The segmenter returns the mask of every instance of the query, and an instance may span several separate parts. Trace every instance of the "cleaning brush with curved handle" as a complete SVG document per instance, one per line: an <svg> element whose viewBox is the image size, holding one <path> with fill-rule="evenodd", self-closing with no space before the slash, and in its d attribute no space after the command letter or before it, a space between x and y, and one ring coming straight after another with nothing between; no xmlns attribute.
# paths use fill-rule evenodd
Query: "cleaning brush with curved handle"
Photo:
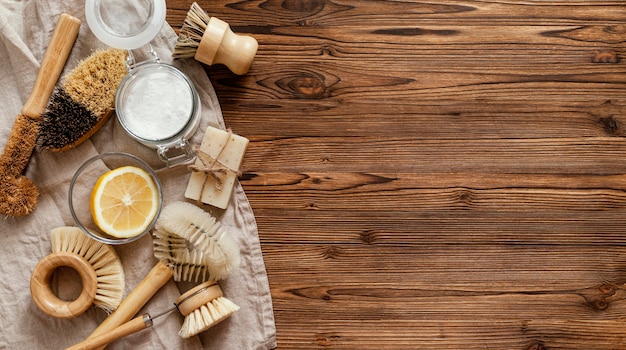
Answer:
<svg viewBox="0 0 626 350"><path fill-rule="evenodd" d="M80 20L65 13L60 15L38 72L32 91L15 120L3 152L0 156L0 214L16 217L26 216L32 212L36 206L39 194L39 189L32 181L22 174L29 162L37 141L39 129L38 124L70 53L79 32Z"/></svg>

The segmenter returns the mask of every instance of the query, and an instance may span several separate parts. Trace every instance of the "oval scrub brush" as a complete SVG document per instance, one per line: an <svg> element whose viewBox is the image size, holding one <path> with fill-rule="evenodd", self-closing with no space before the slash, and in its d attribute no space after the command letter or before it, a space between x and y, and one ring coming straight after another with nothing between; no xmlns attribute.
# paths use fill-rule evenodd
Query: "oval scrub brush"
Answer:
<svg viewBox="0 0 626 350"><path fill-rule="evenodd" d="M235 34L230 28L229 24L215 17L211 17L194 1L181 28L179 37L173 52L173 58L193 58L208 65L220 63L225 65L234 73L240 75L247 73L251 65L258 48L258 43L254 37Z"/></svg>
<svg viewBox="0 0 626 350"><path fill-rule="evenodd" d="M176 281L196 282L201 279L217 280L225 277L239 265L240 258L239 247L234 240L209 213L194 205L186 202L176 201L164 207L155 226L155 256L160 260L139 284L122 302L116 311L104 320L88 338L90 339L110 331L127 322L150 300L154 294L172 278ZM164 237L172 237L171 241Z"/></svg>
<svg viewBox="0 0 626 350"><path fill-rule="evenodd" d="M37 140L39 130L38 123L52 93L76 39L80 28L80 20L68 14L61 14L56 25L48 47L45 53L32 90L28 98L14 122L3 152L0 156L0 214L8 216L19 217L28 215L35 209L40 191L35 184L23 174L29 162Z"/></svg>
<svg viewBox="0 0 626 350"><path fill-rule="evenodd" d="M84 341L65 350L91 350L108 344L123 337L153 326L155 319L171 312L177 309L185 318L183 324L179 332L180 337L187 338L196 335L208 329L229 317L240 308L224 296L220 287L215 281L207 281L191 289L179 297L174 304L174 307L154 316L146 314L137 317L110 331Z"/></svg>
<svg viewBox="0 0 626 350"><path fill-rule="evenodd" d="M43 114L39 125L40 129L39 136L37 143L40 147L55 152L66 151L79 145L93 135L108 119L113 114L116 91L121 81L128 71L126 65L127 51L123 50L110 48L105 50L98 50L83 60L69 73L64 77L62 85L55 90L47 107L47 111Z"/></svg>
<svg viewBox="0 0 626 350"><path fill-rule="evenodd" d="M33 271L30 284L31 294L35 303L42 311L51 316L62 318L70 318L80 315L93 304L109 313L116 309L121 303L125 285L122 263L114 249L110 246L97 241L89 237L80 229L76 227L60 227L52 230L51 235L51 247L52 253L42 259L37 265ZM79 297L72 301L62 300L52 293L51 280L53 272L62 265L73 269L80 275L83 289Z"/></svg>

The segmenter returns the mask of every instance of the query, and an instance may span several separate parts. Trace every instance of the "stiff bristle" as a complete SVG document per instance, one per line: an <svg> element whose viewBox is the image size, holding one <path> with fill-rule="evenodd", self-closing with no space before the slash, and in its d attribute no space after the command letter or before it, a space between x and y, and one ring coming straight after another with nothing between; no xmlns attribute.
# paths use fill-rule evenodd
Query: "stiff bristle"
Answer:
<svg viewBox="0 0 626 350"><path fill-rule="evenodd" d="M63 88L57 88L53 94L47 110L42 116L41 123L41 131L38 141L38 145L47 149L57 149L73 143L92 128L98 121L98 117L89 111L85 106L74 101Z"/></svg>
<svg viewBox="0 0 626 350"><path fill-rule="evenodd" d="M64 78L63 88L72 99L74 101L84 106L92 113L99 118L106 113L106 111L113 108L117 89L123 79L128 73L126 65L127 51L118 49L108 49L106 50L98 50L82 61Z"/></svg>
<svg viewBox="0 0 626 350"><path fill-rule="evenodd" d="M14 122L8 139L0 159L0 167L4 170L2 175L16 177L21 176L30 160L39 133L39 129L37 121L23 114L18 114Z"/></svg>
<svg viewBox="0 0 626 350"><path fill-rule="evenodd" d="M28 164L38 136L38 122L22 114L18 114L14 122L8 139L0 159L0 167L3 171L0 175L0 214L13 217L22 217L31 213L35 208L38 201L39 190L35 184L29 179L21 175Z"/></svg>
<svg viewBox="0 0 626 350"><path fill-rule="evenodd" d="M91 133L101 119L108 115L114 107L115 95L120 82L127 73L126 62L127 53L123 50L114 49L98 50L85 59L64 78L64 83L52 95L46 111L42 116L40 123L40 133L38 143L40 147L56 151L65 150L68 145L73 147L85 140L85 136Z"/></svg>
<svg viewBox="0 0 626 350"><path fill-rule="evenodd" d="M182 27L172 55L175 58L189 58L194 57L204 34L210 18L206 12L195 2L194 2L189 10Z"/></svg>
<svg viewBox="0 0 626 350"><path fill-rule="evenodd" d="M209 270L211 265L206 254L200 251L189 249L185 240L179 237L162 230L155 230L153 243L154 245L154 254L156 258L163 262L172 270L174 281L180 281L195 282L206 281L217 272Z"/></svg>
<svg viewBox="0 0 626 350"><path fill-rule="evenodd" d="M38 188L31 180L24 176L15 177L0 175L0 214L13 217L23 217L28 215L33 212L36 206L40 192Z"/></svg>
<svg viewBox="0 0 626 350"><path fill-rule="evenodd" d="M108 312L115 310L118 307L122 300L125 284L124 273L122 263L113 247L94 240L89 237L78 228L74 227L59 227L51 231L51 249L53 253L60 252L68 252L76 254L86 259L95 270L97 278L97 290L94 304Z"/></svg>
<svg viewBox="0 0 626 350"><path fill-rule="evenodd" d="M232 315L235 312L241 308L225 297L219 297L204 305L187 315L179 332L179 335L184 338L188 338L196 335L208 329Z"/></svg>
<svg viewBox="0 0 626 350"><path fill-rule="evenodd" d="M202 209L192 204L178 201L170 204L164 208L155 226L156 230L154 243L155 255L175 271L180 271L178 278L204 275L204 270L198 271L192 271L205 266L209 279L218 280L226 278L240 263L240 254L238 245L215 218Z"/></svg>

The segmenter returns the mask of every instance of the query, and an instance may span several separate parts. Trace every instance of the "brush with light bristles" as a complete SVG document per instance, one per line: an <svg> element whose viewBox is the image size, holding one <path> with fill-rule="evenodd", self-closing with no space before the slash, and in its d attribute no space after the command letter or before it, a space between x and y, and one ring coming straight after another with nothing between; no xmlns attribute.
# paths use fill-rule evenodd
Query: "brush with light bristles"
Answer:
<svg viewBox="0 0 626 350"><path fill-rule="evenodd" d="M33 270L30 284L31 294L36 305L45 313L52 316L62 318L71 318L81 314L93 304L109 313L116 309L121 303L125 285L122 263L114 249L110 246L97 241L89 237L77 227L61 227L51 230L51 253L42 259ZM51 280L53 272L58 268L63 266L70 267L76 271L81 278L83 290L78 298L72 301L62 300L52 293Z"/></svg>
<svg viewBox="0 0 626 350"><path fill-rule="evenodd" d="M173 58L193 58L208 65L220 63L225 65L234 73L240 75L247 73L251 65L258 48L258 42L252 36L237 35L232 31L227 23L215 17L211 17L194 1L181 28L179 36L173 52Z"/></svg>
<svg viewBox="0 0 626 350"><path fill-rule="evenodd" d="M137 317L110 331L84 341L65 350L91 350L108 344L123 337L153 326L154 320L177 309L185 318L179 333L180 337L187 338L196 335L208 329L229 317L240 308L224 296L220 287L215 281L208 281L191 289L179 297L174 304L174 307L154 316L146 314Z"/></svg>
<svg viewBox="0 0 626 350"><path fill-rule="evenodd" d="M164 207L155 226L154 241L155 256L160 260L132 292L123 300L118 309L106 318L87 339L91 339L108 332L127 322L173 277L175 281L196 282L206 280L217 280L225 278L239 265L240 257L239 247L234 240L209 213L192 204L184 202L174 202Z"/></svg>
<svg viewBox="0 0 626 350"><path fill-rule="evenodd" d="M47 107L47 111L43 114L39 124L40 130L37 142L40 147L55 152L66 151L79 145L93 135L108 119L113 114L116 91L123 77L128 73L126 65L127 51L118 49L107 49L96 51L82 61L70 72L63 79L62 85L55 90Z"/></svg>

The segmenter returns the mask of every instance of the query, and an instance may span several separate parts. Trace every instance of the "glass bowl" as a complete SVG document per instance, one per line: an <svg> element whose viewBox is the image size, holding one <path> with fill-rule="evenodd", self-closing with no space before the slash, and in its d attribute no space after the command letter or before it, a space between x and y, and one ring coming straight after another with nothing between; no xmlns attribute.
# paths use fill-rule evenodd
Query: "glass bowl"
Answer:
<svg viewBox="0 0 626 350"><path fill-rule="evenodd" d="M110 153L103 153L89 159L78 168L71 181L68 194L70 212L75 222L87 235L96 240L106 244L117 245L129 243L138 240L151 230L154 226L159 216L162 206L163 199L161 183L153 169L143 160L131 154L116 152ZM108 171L123 166L135 166L145 171L152 179L156 187L158 195L158 201L156 214L145 230L139 234L128 238L118 238L105 233L96 225L91 214L90 203L91 192L100 176Z"/></svg>

